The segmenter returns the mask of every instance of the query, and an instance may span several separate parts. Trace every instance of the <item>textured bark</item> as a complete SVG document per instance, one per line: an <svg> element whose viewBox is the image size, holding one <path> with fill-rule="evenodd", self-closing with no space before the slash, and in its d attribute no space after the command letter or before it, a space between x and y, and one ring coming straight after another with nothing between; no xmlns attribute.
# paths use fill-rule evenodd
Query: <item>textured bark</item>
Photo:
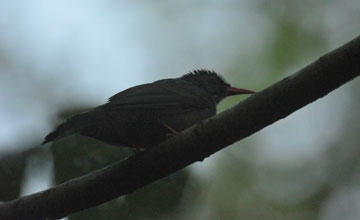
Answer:
<svg viewBox="0 0 360 220"><path fill-rule="evenodd" d="M360 74L360 37L357 38L337 49L323 56L313 63L288 77L259 92L226 111L190 128L159 145L102 169L43 191L8 202L0 204L0 219L44 219L45 217L60 218L81 210L95 206L123 195L128 194L141 187L177 171L197 161L201 161L205 158L227 146L248 136L273 123L287 116L293 112L323 96L354 78Z"/></svg>

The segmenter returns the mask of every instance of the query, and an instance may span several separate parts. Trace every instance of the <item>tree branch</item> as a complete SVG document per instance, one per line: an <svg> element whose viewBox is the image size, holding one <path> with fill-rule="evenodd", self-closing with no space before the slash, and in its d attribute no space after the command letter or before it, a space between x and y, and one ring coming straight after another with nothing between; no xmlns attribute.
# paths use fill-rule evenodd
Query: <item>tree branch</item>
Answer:
<svg viewBox="0 0 360 220"><path fill-rule="evenodd" d="M235 106L184 131L159 145L102 169L72 180L41 192L19 198L12 201L0 204L0 219L27 219L61 218L75 212L91 207L132 192L139 188L171 174L197 161L201 161L205 158L227 146L252 134L323 96L359 75L360 71L360 37L357 38L337 49L323 56L313 63L301 70L243 101Z"/></svg>

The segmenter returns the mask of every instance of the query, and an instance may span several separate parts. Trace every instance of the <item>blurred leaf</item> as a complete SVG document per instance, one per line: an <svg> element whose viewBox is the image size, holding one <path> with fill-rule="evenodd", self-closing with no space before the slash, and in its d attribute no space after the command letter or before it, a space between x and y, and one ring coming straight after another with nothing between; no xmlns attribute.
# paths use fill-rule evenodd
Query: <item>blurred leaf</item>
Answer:
<svg viewBox="0 0 360 220"><path fill-rule="evenodd" d="M26 158L21 154L10 154L2 157L0 161L0 201L7 201L15 199L19 197L24 175L25 166Z"/></svg>

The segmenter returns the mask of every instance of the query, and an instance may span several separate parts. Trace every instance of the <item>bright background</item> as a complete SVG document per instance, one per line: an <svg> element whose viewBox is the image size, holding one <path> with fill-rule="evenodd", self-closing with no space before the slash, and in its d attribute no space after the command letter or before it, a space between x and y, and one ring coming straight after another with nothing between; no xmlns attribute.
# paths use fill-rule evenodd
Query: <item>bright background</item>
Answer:
<svg viewBox="0 0 360 220"><path fill-rule="evenodd" d="M131 154L130 150L104 146L93 140L77 136L66 138L50 146L38 146L44 136L62 120L75 112L102 104L112 95L131 86L164 78L178 77L194 69L207 68L221 73L232 85L259 91L314 61L320 56L356 37L360 32L360 4L358 0L334 1L309 0L299 1L278 0L210 1L81 1L1 0L0 6L0 200L6 201L47 188L55 184L104 166ZM92 209L72 215L70 219L196 219L360 219L360 165L358 158L360 154L359 78L252 136L184 170L133 193ZM230 97L219 105L220 112L238 102L245 97Z"/></svg>

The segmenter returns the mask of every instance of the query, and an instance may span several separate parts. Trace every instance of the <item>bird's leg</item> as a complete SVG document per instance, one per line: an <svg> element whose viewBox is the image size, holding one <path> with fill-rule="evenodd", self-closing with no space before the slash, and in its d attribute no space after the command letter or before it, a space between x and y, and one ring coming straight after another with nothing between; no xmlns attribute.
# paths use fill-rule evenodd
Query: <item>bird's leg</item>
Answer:
<svg viewBox="0 0 360 220"><path fill-rule="evenodd" d="M142 152L140 151L142 151L141 148L135 147L135 149L134 147L132 151L134 155L135 154Z"/></svg>
<svg viewBox="0 0 360 220"><path fill-rule="evenodd" d="M166 136L169 136L167 137L171 136L179 134L178 133L176 130L164 123L163 122L163 126L167 128L171 133L167 133Z"/></svg>
<svg viewBox="0 0 360 220"><path fill-rule="evenodd" d="M132 145L132 150L134 155L135 154L139 153L144 150L142 149L144 148L137 147L139 146Z"/></svg>

